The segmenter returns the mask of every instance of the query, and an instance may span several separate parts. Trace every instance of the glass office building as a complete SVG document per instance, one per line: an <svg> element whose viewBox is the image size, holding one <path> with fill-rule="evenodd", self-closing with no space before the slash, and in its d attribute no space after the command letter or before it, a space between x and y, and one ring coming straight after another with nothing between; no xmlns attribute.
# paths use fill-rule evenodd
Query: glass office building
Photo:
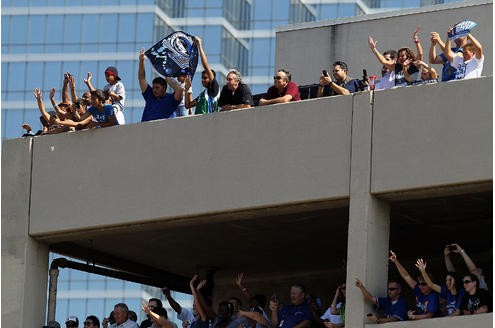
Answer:
<svg viewBox="0 0 495 328"><path fill-rule="evenodd" d="M68 71L75 75L77 92L80 96L85 89L83 81L89 71L93 73L93 85L101 89L106 83L103 70L108 66L117 66L126 90L127 96L124 113L128 124L140 121L144 105L137 79L137 60L139 50L150 46L173 31L182 30L201 37L211 66L218 72L219 83L224 84L226 72L232 68L237 68L251 87L253 94L265 92L270 84L274 69L275 45L275 27L294 23L329 19L450 2L449 0L358 0L354 1L324 0L59 0L3 0L2 5L2 80L1 85L2 117L2 138L13 138L22 135L21 123L30 123L34 131L40 129L39 114L32 92L38 86L44 93L45 103L49 109L48 91L53 87L57 89L56 99L60 100L63 73ZM199 74L202 69L199 63L193 86L194 91L201 90ZM153 74L147 63L147 77L150 82Z"/></svg>
<svg viewBox="0 0 495 328"><path fill-rule="evenodd" d="M232 68L238 68L254 94L264 92L272 83L275 53L275 27L295 23L330 19L451 2L447 0L204 0L3 0L1 26L2 49L1 86L1 123L2 139L19 137L22 133L21 123L29 123L35 131L42 127L32 90L38 86L44 93L45 105L49 108L48 92L53 87L57 89L56 99L60 99L63 73L68 71L75 75L77 92L80 96L86 89L83 80L90 71L93 75L93 86L101 88L106 84L104 71L107 66L116 66L126 88L127 96L124 113L128 124L140 121L144 105L137 78L139 49L148 48L163 37L178 29L201 37L211 67L215 70L220 84L225 83L225 73ZM57 320L62 323L69 314L77 315L82 322L86 315L93 314L101 318L108 316L115 303L124 302L143 319L140 307L141 300L163 296L159 289L68 269L60 269L57 304ZM191 296L175 292L174 298L186 308L191 308ZM202 69L200 63L192 86L196 94L201 89L198 74ZM151 81L153 73L146 63L147 80ZM176 320L174 312L169 309L170 319ZM57 255L52 254L50 260Z"/></svg>

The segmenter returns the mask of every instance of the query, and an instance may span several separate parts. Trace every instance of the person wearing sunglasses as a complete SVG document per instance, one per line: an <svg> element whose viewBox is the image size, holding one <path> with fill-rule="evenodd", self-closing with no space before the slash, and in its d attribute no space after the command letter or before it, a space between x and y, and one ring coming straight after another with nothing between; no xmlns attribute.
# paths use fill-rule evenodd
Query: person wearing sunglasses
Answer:
<svg viewBox="0 0 495 328"><path fill-rule="evenodd" d="M281 69L276 72L273 78L274 80L274 85L269 88L267 92L259 101L260 106L280 103L284 103L293 101L297 101L301 100L298 85L291 81L291 75L288 70Z"/></svg>
<svg viewBox="0 0 495 328"><path fill-rule="evenodd" d="M460 308L464 315L487 313L492 311L491 306L491 297L485 289L479 288L479 279L474 273L470 273L465 275L463 279L463 285L466 292L461 302Z"/></svg>
<svg viewBox="0 0 495 328"><path fill-rule="evenodd" d="M408 311L407 314L410 320L418 320L436 317L440 316L439 294L429 287L420 274L417 278L417 281L411 277L407 270L402 265L398 260L396 255L391 249L389 260L394 263L401 276L415 293L416 297L416 311ZM429 274L431 281L431 274Z"/></svg>
<svg viewBox="0 0 495 328"><path fill-rule="evenodd" d="M456 316L461 314L459 307L462 299L464 295L464 289L459 288L458 284L459 280L457 280L455 272L448 272L445 279L445 285L441 286L434 283L430 278L426 272L426 262L422 259L418 259L416 263L416 267L420 270L421 274L428 286L436 292L440 294L440 297L446 300L446 304L447 316Z"/></svg>
<svg viewBox="0 0 495 328"><path fill-rule="evenodd" d="M408 306L406 301L401 294L402 290L402 287L400 282L393 280L389 280L387 287L387 297L381 297L375 296L369 292L359 278L355 278L355 286L359 288L365 301L376 306L376 311L384 312L384 317L379 318L376 314L370 313L367 316L369 321L377 323L384 323L396 321L404 321L407 316Z"/></svg>

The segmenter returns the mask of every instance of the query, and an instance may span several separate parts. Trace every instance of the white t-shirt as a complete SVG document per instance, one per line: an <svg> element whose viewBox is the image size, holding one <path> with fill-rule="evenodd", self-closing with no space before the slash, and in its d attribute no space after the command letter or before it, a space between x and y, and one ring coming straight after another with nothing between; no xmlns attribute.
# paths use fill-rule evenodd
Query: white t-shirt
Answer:
<svg viewBox="0 0 495 328"><path fill-rule="evenodd" d="M395 85L395 72L393 71L390 72L384 75L380 81L376 83L375 88L375 90L389 89L394 87Z"/></svg>
<svg viewBox="0 0 495 328"><path fill-rule="evenodd" d="M452 66L456 68L457 70L455 77L455 79L467 79L480 77L482 72L484 60L484 56L482 55L481 59L477 59L475 55L471 60L464 62L463 56L455 56L452 62Z"/></svg>
<svg viewBox="0 0 495 328"><path fill-rule="evenodd" d="M339 324L343 323L340 315L335 315L331 314L331 308L328 308L325 312L321 317L322 320L328 319L331 323L338 324ZM337 311L338 309L339 311L342 306L342 303L339 302L336 306Z"/></svg>

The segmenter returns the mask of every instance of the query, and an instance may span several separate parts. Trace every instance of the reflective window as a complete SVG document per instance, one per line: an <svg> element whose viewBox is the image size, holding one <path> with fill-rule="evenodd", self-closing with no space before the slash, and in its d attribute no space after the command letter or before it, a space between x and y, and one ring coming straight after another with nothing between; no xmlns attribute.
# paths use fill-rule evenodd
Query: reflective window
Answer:
<svg viewBox="0 0 495 328"><path fill-rule="evenodd" d="M60 62L46 62L45 65L44 76L44 80L43 87L48 90L53 87L58 88L60 88L61 84L62 73L61 64Z"/></svg>
<svg viewBox="0 0 495 328"><path fill-rule="evenodd" d="M81 26L85 23L82 20L83 15L66 15L64 21L63 46L62 51L65 53L77 53L81 52L81 36L82 30Z"/></svg>
<svg viewBox="0 0 495 328"><path fill-rule="evenodd" d="M64 29L64 15L48 15L46 22L46 42L51 44L55 44L59 46L59 52L61 44L63 39Z"/></svg>
<svg viewBox="0 0 495 328"><path fill-rule="evenodd" d="M30 90L31 90L37 87L43 89L44 87L43 85L44 73L43 69L44 65L39 63L40 62L28 62L27 65L27 71L29 75L29 77L27 80L27 84L26 88Z"/></svg>
<svg viewBox="0 0 495 328"><path fill-rule="evenodd" d="M100 29L100 42L104 43L103 51L115 51L115 47L117 38L118 18L116 14L105 14L104 16L100 16L100 22L101 26Z"/></svg>
<svg viewBox="0 0 495 328"><path fill-rule="evenodd" d="M104 300L102 299L91 299L91 301L88 301L86 310L85 311L88 315L92 314L96 314L102 321L102 317L99 316L103 313L102 309L104 308ZM79 318L79 319L81 323L82 318ZM105 318L107 315L109 314L105 314ZM81 327L81 326L82 325L78 326Z"/></svg>
<svg viewBox="0 0 495 328"><path fill-rule="evenodd" d="M22 130L21 125L24 119L23 116L23 109L11 109L6 111L2 110L2 112L6 112L4 116L2 114L2 119L12 123L3 126L5 135L6 138L18 137L22 135Z"/></svg>
<svg viewBox="0 0 495 328"><path fill-rule="evenodd" d="M154 18L152 14L142 14L137 16L137 22L136 27L137 25L136 34L136 41L139 42L147 42L151 43L150 41L152 40L153 36L153 24Z"/></svg>
<svg viewBox="0 0 495 328"><path fill-rule="evenodd" d="M95 45L98 41L98 33L99 15L93 15L89 14L82 16L82 20L85 24L82 24L82 35L83 51L95 51L93 50L84 50L86 45L91 45L89 44Z"/></svg>
<svg viewBox="0 0 495 328"><path fill-rule="evenodd" d="M1 87L2 91L5 91L7 89L8 73L8 68L9 64L5 62L2 62L1 65ZM3 94L2 92L2 99L4 99Z"/></svg>
<svg viewBox="0 0 495 328"><path fill-rule="evenodd" d="M27 16L11 16L10 35L10 39L11 44L17 45L21 45L24 49L27 42L27 29L28 23Z"/></svg>
<svg viewBox="0 0 495 328"><path fill-rule="evenodd" d="M5 44L9 43L10 27L11 17L9 16L2 16L1 21L1 31L2 45Z"/></svg>
<svg viewBox="0 0 495 328"><path fill-rule="evenodd" d="M24 91L24 79L26 72L26 63L22 62L13 62L9 64L8 72L8 76L11 77L23 77L21 78L10 78L8 81L8 86L9 91Z"/></svg>
<svg viewBox="0 0 495 328"><path fill-rule="evenodd" d="M136 37L136 14L120 14L118 18L118 36L119 44L124 44L128 42L134 42Z"/></svg>

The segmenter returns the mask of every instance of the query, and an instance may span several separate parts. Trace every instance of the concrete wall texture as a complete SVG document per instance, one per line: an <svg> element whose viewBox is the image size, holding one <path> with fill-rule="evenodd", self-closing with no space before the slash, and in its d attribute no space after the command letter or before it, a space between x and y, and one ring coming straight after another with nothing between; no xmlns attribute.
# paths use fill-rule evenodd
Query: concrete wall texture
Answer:
<svg viewBox="0 0 495 328"><path fill-rule="evenodd" d="M347 257L347 282L352 285L353 277L360 277L371 291L382 290L387 278L387 259L390 205L379 196L440 187L453 190L461 185L474 187L492 182L492 76L478 79L374 92L374 96L367 92L188 118L159 121L26 139L4 140L2 149L2 325L36 327L44 321L47 283L49 237L108 227L132 228L131 224L195 217L216 213L321 201L346 201L349 205L349 219ZM410 34L418 22L431 23L439 30L460 18L477 16L481 27L477 31L487 46L487 54L491 52L491 3L476 4L438 12L429 12L384 18L356 19L355 23L280 32L277 36L277 63L294 70L302 83L312 83L328 61L317 62L335 51L349 51L343 47L328 48L336 42L323 42L310 52L296 45L287 53L287 40L314 38L332 31L331 38L341 35L353 45L362 44L364 53L370 57L365 41L351 41L349 36L362 35L357 31L375 31L379 40L387 37L394 45L404 38L396 38L398 25L405 26L402 34ZM492 323L492 314L471 317L443 318L414 322L390 323L386 327L486 327ZM365 327L364 314L369 310L358 289L348 289L346 321L347 327ZM361 50L335 54L349 58L352 65L364 65L357 59ZM308 71L298 70L295 61L299 61L304 50ZM491 74L491 60L486 60L485 74ZM325 54L319 59L310 57L321 50Z"/></svg>

